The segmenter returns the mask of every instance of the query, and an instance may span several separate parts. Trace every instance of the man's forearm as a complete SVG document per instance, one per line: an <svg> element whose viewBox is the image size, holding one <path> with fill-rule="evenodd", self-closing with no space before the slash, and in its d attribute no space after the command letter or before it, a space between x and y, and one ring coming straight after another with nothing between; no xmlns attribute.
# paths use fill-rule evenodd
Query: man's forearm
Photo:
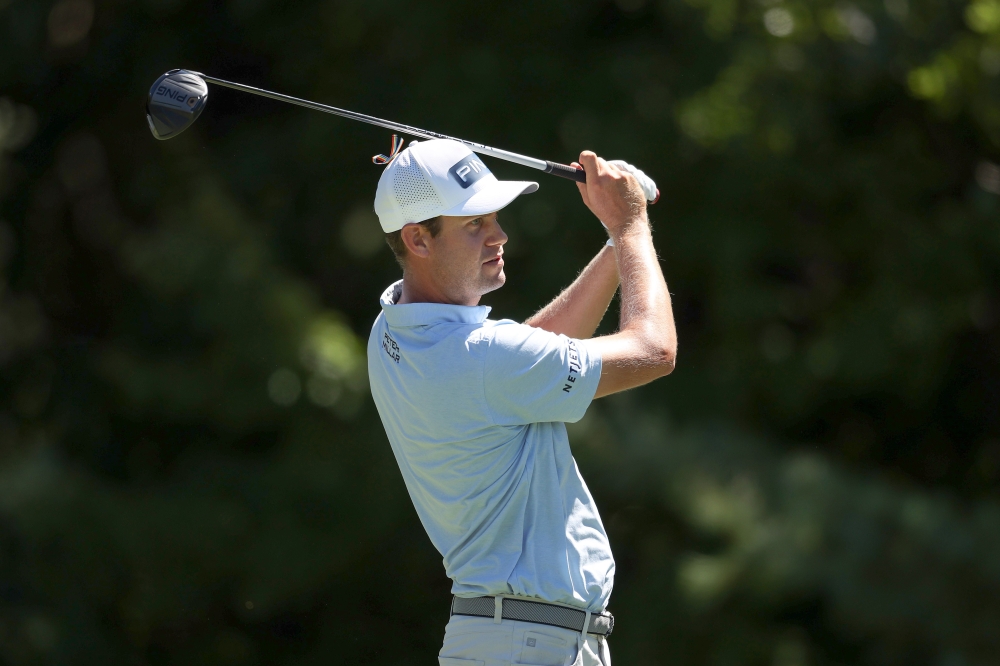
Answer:
<svg viewBox="0 0 1000 666"><path fill-rule="evenodd" d="M632 223L612 231L616 246L621 276L621 315L619 333L594 339L591 349L602 357L602 372L595 396L597 398L641 385L670 373L675 363L677 342L670 298L658 261L648 225L644 216Z"/></svg>
<svg viewBox="0 0 1000 666"><path fill-rule="evenodd" d="M551 302L525 322L528 325L573 338L584 339L592 337L599 325L618 287L619 280L614 248L604 247L569 287L564 290Z"/></svg>
<svg viewBox="0 0 1000 666"><path fill-rule="evenodd" d="M636 222L617 229L613 232L616 244L622 282L620 331L634 331L640 334L640 338L650 338L655 341L652 346L661 346L668 350L676 350L676 332L673 318L671 301L652 241L651 232L644 214Z"/></svg>

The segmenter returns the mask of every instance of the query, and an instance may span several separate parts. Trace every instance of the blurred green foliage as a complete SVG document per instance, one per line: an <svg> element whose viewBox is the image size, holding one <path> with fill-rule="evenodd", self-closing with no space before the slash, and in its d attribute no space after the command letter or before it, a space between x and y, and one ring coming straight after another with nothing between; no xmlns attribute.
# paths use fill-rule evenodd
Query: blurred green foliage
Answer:
<svg viewBox="0 0 1000 666"><path fill-rule="evenodd" d="M651 212L681 331L680 368L665 381L597 403L571 433L577 459L600 504L618 560L613 647L616 663L803 666L845 664L958 666L1000 663L1000 204L1000 2L902 0L645 0L457 3L236 0L0 0L0 664L433 664L447 616L449 583L410 505L367 391L363 343L382 289L399 274L370 211L378 171L368 157L387 148L388 132L217 88L199 124L167 144L153 140L141 117L147 87L168 68L184 67L556 160L569 161L584 147L638 164L657 180L664 196ZM510 236L507 287L487 298L498 316L524 317L555 294L601 245L602 233L570 184L542 177L542 191L517 202L500 217ZM512 165L490 163L500 177L535 177Z"/></svg>

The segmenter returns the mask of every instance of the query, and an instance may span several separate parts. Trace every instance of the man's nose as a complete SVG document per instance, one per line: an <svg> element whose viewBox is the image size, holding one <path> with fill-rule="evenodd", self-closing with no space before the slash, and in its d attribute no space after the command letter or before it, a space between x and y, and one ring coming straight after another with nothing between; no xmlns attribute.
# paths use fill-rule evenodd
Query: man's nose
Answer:
<svg viewBox="0 0 1000 666"><path fill-rule="evenodd" d="M499 224L498 220L494 219L492 223L490 232L487 243L487 246L497 246L505 244L508 240L508 237Z"/></svg>

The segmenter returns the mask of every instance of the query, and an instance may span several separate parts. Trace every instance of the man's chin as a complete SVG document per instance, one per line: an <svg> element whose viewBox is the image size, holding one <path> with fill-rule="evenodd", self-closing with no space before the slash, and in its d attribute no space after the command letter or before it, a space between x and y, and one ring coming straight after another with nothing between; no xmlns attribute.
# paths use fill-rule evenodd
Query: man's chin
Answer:
<svg viewBox="0 0 1000 666"><path fill-rule="evenodd" d="M506 277L502 268L498 274L490 276L482 276L480 287L480 293L485 294L496 290L502 287L506 281Z"/></svg>

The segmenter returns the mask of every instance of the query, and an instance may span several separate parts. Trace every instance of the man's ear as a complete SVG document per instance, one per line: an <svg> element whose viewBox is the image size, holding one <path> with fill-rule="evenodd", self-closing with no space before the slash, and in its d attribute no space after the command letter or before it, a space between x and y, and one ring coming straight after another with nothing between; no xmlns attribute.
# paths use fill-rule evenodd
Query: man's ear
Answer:
<svg viewBox="0 0 1000 666"><path fill-rule="evenodd" d="M430 233L425 226L418 223L411 223L404 226L401 230L401 238L405 245L410 255L422 258L427 258L430 253L428 244L431 237Z"/></svg>

